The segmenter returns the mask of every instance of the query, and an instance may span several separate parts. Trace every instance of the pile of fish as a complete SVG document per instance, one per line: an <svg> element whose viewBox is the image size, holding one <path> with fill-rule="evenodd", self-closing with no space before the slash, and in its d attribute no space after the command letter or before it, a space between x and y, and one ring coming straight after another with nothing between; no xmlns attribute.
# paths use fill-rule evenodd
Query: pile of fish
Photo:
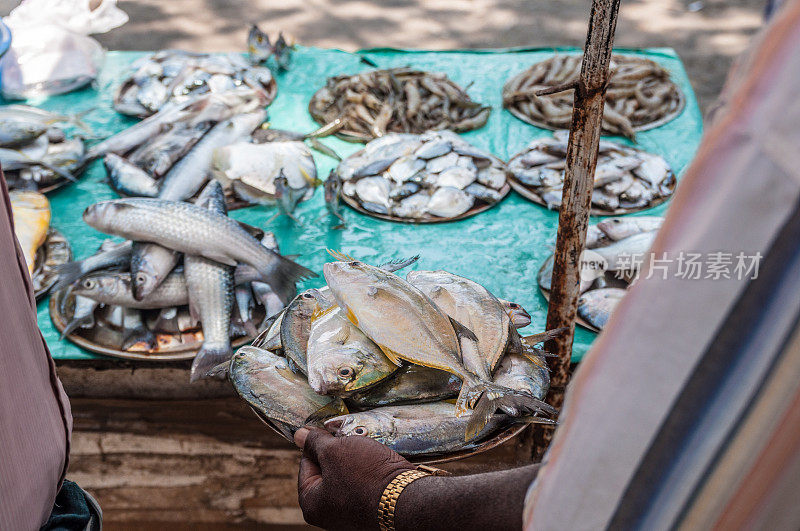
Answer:
<svg viewBox="0 0 800 531"><path fill-rule="evenodd" d="M341 260L324 265L325 288L302 291L254 344L237 350L228 368L230 378L238 393L265 421L289 439L304 424L318 422L337 435L362 435L374 438L405 455L433 455L472 448L515 423L553 422L546 417L558 411L541 401L549 389L549 375L543 351L532 346L557 335L560 331L522 338L516 329L530 324L530 317L519 305L499 300L477 282L443 271L412 271L404 279L393 273L414 262L417 258L392 262L376 267L333 252Z"/></svg>
<svg viewBox="0 0 800 531"><path fill-rule="evenodd" d="M393 133L371 141L363 149L342 161L332 176L342 181L342 194L369 212L393 218L420 221L451 219L462 215L480 205L491 205L500 201L508 190L504 163L492 155L471 145L452 131L427 131L421 135Z"/></svg>
<svg viewBox="0 0 800 531"><path fill-rule="evenodd" d="M620 214L653 206L672 195L676 182L675 175L666 161L660 156L618 143L600 140L592 199L593 215ZM551 138L535 139L520 153L509 159L508 169L514 179L526 187L539 201L550 209L557 209L561 206L569 131L556 131Z"/></svg>
<svg viewBox="0 0 800 531"><path fill-rule="evenodd" d="M70 135L71 125L77 126L88 132L88 127L80 121L80 116L67 116L24 105L8 105L0 107L0 162L9 188L36 191L48 191L63 183L75 180L74 174L82 167L85 160L85 148L82 137Z"/></svg>
<svg viewBox="0 0 800 531"><path fill-rule="evenodd" d="M163 50L141 58L132 63L130 72L115 92L113 105L116 111L129 116L146 117L158 112L168 102L183 102L208 93L222 93L242 87L256 91L263 97L266 106L273 101L277 92L277 85L270 70L265 67L252 65L239 53L207 54L176 50Z"/></svg>
<svg viewBox="0 0 800 531"><path fill-rule="evenodd" d="M651 216L630 216L626 217L608 218L587 228L586 250L582 256L582 263L578 317L583 320L583 324L596 331L602 330L616 306L625 294L628 286L636 279L641 265L647 262L647 254L663 221L663 217ZM546 294L550 291L554 260L552 254L545 262L539 271L538 278L539 285Z"/></svg>
<svg viewBox="0 0 800 531"><path fill-rule="evenodd" d="M168 200L183 201L193 198L210 178L216 178L222 182L232 200L237 199L246 203L285 204L292 210L298 202L311 196L317 183L316 166L309 150L301 141L277 138L274 142L255 144L254 139L265 138L258 133L266 117L265 105L267 101L263 93L247 88L203 96L182 104L170 103L148 118L92 147L88 155L93 158L103 156L110 184L122 196L155 197Z"/></svg>
<svg viewBox="0 0 800 531"><path fill-rule="evenodd" d="M671 79L668 71L653 61L640 57L613 55L610 66L610 77L603 117L603 130L604 134L619 135L634 138L636 131L650 128L665 123L678 115L683 108L684 98L679 88ZM511 78L503 88L503 105L519 118L534 125L555 129L569 129L572 117L573 93L569 85L578 79L581 66L581 55L558 55L535 64L523 72ZM539 96L535 95L539 90L563 88L560 92Z"/></svg>
<svg viewBox="0 0 800 531"><path fill-rule="evenodd" d="M349 76L338 76L329 78L326 85L315 93L309 105L310 114L318 123L330 126L330 131L347 140L366 142L390 132L419 134L429 130L449 129L461 132L479 128L485 125L492 108L470 100L467 93L442 73L426 72L404 67L384 70L377 70Z"/></svg>
<svg viewBox="0 0 800 531"><path fill-rule="evenodd" d="M169 347L171 341L183 342L168 334L191 332L201 322L203 343L192 364L191 380L205 376L209 369L231 357L231 336L254 336L263 318L279 311L295 295L295 282L316 275L304 267L280 255L272 234L258 234L228 217L221 185L213 180L203 190L195 203L146 198L119 199L95 204L86 209L82 218L88 225L107 234L124 238L126 242L104 245L97 255L61 267L58 289L67 288L74 299L74 310L67 334L78 327L94 327L95 308L102 305L107 319L123 314L124 335L118 349L151 352Z"/></svg>

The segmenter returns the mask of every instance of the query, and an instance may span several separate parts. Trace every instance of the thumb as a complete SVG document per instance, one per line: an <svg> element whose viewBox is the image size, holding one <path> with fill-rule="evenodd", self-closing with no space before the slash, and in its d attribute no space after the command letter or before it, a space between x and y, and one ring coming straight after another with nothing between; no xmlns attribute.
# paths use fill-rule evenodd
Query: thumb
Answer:
<svg viewBox="0 0 800 531"><path fill-rule="evenodd" d="M318 465L323 466L326 458L329 454L329 450L336 444L337 439L331 434L325 430L314 427L312 428L302 428L295 434L295 443L302 448L304 454Z"/></svg>

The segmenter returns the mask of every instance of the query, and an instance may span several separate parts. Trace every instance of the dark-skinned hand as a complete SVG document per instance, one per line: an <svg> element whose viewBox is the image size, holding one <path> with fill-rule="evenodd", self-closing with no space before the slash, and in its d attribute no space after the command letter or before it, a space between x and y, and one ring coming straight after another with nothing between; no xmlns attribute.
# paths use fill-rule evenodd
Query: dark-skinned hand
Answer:
<svg viewBox="0 0 800 531"><path fill-rule="evenodd" d="M400 455L379 442L364 436L335 437L321 428L301 428L294 435L295 444L303 450L298 477L299 502L305 519L309 524L328 529L369 530L378 529L377 507L384 489L399 473L417 468Z"/></svg>

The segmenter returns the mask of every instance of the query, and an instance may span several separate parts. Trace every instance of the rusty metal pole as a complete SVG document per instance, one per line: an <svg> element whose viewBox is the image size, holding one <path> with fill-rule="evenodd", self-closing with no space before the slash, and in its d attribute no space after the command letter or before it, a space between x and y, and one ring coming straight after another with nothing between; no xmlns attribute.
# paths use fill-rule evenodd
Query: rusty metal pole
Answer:
<svg viewBox="0 0 800 531"><path fill-rule="evenodd" d="M579 292L580 256L585 243L601 129L605 96L609 75L609 66L620 0L593 0L580 77L570 88L574 89L574 105L567 153L562 205L560 211L547 322L548 330L567 326L568 332L547 343L547 349L558 356L552 364L551 389L547 402L559 408L562 404L564 391L568 380Z"/></svg>

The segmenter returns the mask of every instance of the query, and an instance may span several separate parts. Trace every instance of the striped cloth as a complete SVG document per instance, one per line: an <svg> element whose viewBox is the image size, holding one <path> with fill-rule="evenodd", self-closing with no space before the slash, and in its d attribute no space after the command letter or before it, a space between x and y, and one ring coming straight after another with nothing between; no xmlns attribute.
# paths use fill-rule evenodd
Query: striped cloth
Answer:
<svg viewBox="0 0 800 531"><path fill-rule="evenodd" d="M717 111L695 159L682 181L650 254L659 262L649 261L572 379L559 426L539 476L529 490L524 515L525 529L545 530L636 529L800 529L800 360L800 62L800 0L788 1L731 73ZM687 278L682 253L700 254L704 268L699 279ZM738 254L761 258L758 273L736 274ZM722 257L730 258L727 269L719 266Z"/></svg>
<svg viewBox="0 0 800 531"><path fill-rule="evenodd" d="M38 328L31 282L23 255L15 236L9 196L4 178L0 177L0 530L24 531L38 529L47 521L66 470L72 419L68 400L56 375L54 363Z"/></svg>

